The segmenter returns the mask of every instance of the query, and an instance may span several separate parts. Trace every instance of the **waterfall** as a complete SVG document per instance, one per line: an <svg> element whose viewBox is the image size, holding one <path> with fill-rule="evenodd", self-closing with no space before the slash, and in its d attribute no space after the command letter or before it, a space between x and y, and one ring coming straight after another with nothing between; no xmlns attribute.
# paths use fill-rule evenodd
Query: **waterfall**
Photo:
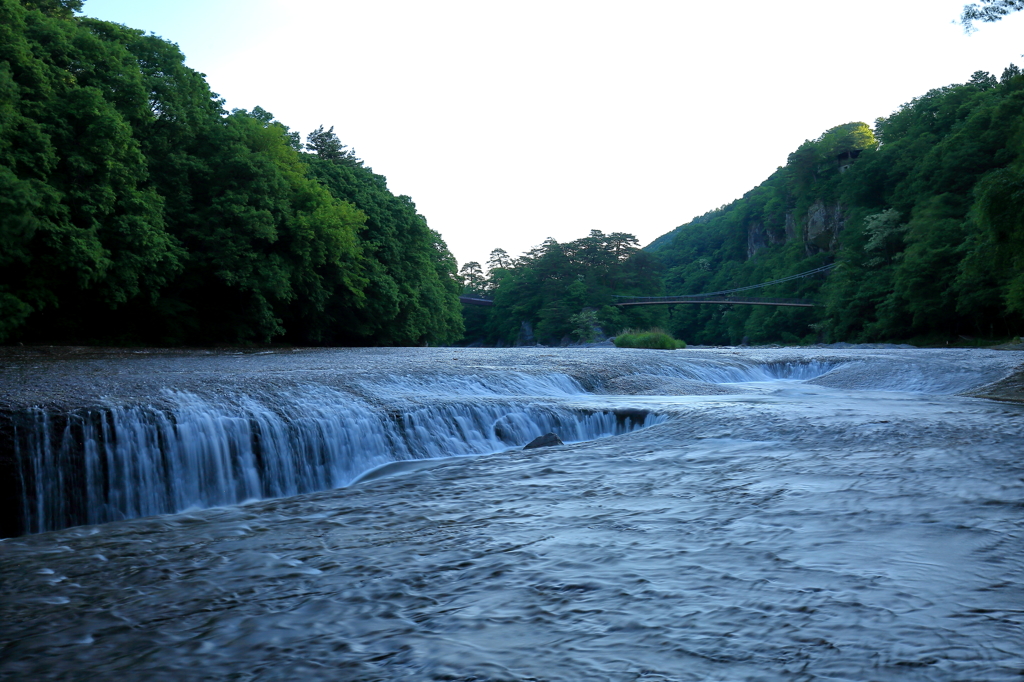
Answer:
<svg viewBox="0 0 1024 682"><path fill-rule="evenodd" d="M632 410L602 410L568 406L552 400L525 398L514 394L547 392L567 396L584 392L569 377L508 377L502 384L447 377L424 380L399 379L373 385L374 391L392 396L384 407L351 394L318 385L267 396L234 395L211 397L182 392L164 392L161 407L110 405L62 415L38 407L14 415L14 454L18 475L4 493L20 496L19 522L11 534L49 530L298 494L350 485L363 473L392 462L494 453L521 445L551 430L569 443L625 433L664 420L660 416Z"/></svg>
<svg viewBox="0 0 1024 682"><path fill-rule="evenodd" d="M804 381L817 378L844 366L846 362L812 360L814 361L787 361L783 362L730 364L719 361L713 361L701 363L689 363L683 367L667 371L663 368L659 368L659 373L680 378L691 379L714 384L775 381L782 380Z"/></svg>
<svg viewBox="0 0 1024 682"><path fill-rule="evenodd" d="M619 356L616 364L594 363L592 371L576 367L577 376L552 370L528 372L487 364L425 372L417 365L336 376L337 385L312 384L252 393L250 388L201 386L193 391L167 390L154 394L152 404L133 404L121 400L70 411L33 407L0 413L0 537L300 494L350 485L366 473L397 463L492 453L520 446L551 430L568 443L622 434L666 420L664 415L642 410L617 408L602 397L606 380L638 374L717 384L790 380L849 390L885 390L952 393L997 377L1000 370L963 366L933 371L934 360L922 353L884 362L867 356L821 357L760 362L720 355L691 356L630 353Z"/></svg>

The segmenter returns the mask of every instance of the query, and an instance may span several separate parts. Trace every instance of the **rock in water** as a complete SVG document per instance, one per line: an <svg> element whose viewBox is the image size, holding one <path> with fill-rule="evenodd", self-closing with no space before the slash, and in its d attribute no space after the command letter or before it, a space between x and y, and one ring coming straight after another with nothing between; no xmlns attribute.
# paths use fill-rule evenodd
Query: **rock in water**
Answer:
<svg viewBox="0 0 1024 682"><path fill-rule="evenodd" d="M557 445L563 445L563 443L557 434L550 432L548 433L536 438L525 446L524 445L524 450L550 446Z"/></svg>

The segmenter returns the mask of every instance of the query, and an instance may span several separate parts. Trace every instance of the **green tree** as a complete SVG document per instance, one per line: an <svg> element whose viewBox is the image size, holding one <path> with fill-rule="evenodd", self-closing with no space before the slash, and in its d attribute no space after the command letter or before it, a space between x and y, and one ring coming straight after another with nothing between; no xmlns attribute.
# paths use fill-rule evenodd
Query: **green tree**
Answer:
<svg viewBox="0 0 1024 682"><path fill-rule="evenodd" d="M507 269L513 267L513 260L504 249L496 248L490 253L488 261L488 270L503 269Z"/></svg>
<svg viewBox="0 0 1024 682"><path fill-rule="evenodd" d="M519 257L511 258L503 249L495 249L491 254L488 288L493 294L495 304L488 316L486 339L496 343L513 343L523 321L531 323L538 339L545 343L559 343L567 336L573 339L579 327L578 316L583 308L595 323L612 330L631 325L653 326L660 323L666 311L623 310L612 306L616 294L637 294L656 295L662 288L660 263L656 257L637 248L636 236L619 231L608 235L594 229L586 237L563 243L550 239ZM479 317L480 313L467 311L467 316Z"/></svg>
<svg viewBox="0 0 1024 682"><path fill-rule="evenodd" d="M305 149L316 154L318 158L336 162L348 161L357 164L361 161L355 157L355 150L349 150L346 145L342 144L335 134L333 126L325 131L322 125L307 136Z"/></svg>
<svg viewBox="0 0 1024 682"><path fill-rule="evenodd" d="M485 297L488 293L488 281L479 263L474 261L471 261L464 264L460 270L459 274L463 286L462 295L476 297Z"/></svg>
<svg viewBox="0 0 1024 682"><path fill-rule="evenodd" d="M281 340L303 343L414 343L455 341L461 334L455 263L439 235L428 227L408 197L397 197L323 126L307 138L312 154L304 154L300 137L260 107L227 113L200 73L187 67L177 46L142 31L74 15L82 3L69 0L0 0L0 340L126 343L256 343ZM346 191L334 192L327 168L345 168ZM350 195L366 204L357 208Z"/></svg>
<svg viewBox="0 0 1024 682"><path fill-rule="evenodd" d="M366 285L358 236L366 217L349 203L337 200L309 176L307 166L289 142L286 129L266 117L237 109L217 127L209 129L195 157L189 178L191 204L189 212L178 215L172 229L190 253L181 282L166 296L173 299L182 319L172 320L178 328L187 330L188 337L210 342L217 340L266 342L284 336L300 342L322 342L332 335L333 322L344 323L336 308L326 313L332 298L343 297L357 309Z"/></svg>
<svg viewBox="0 0 1024 682"><path fill-rule="evenodd" d="M388 189L385 177L374 173L351 153L336 154L329 150L345 149L331 129L323 131L322 126L317 132L316 144L329 151L326 156L307 155L306 160L316 178L335 198L352 203L366 215L365 229L360 234L360 241L365 258L365 301L350 310L349 333L336 335L334 342L391 345L447 344L461 339L464 329L458 297L461 289L455 261L440 235L430 228L409 197L393 195Z"/></svg>
<svg viewBox="0 0 1024 682"><path fill-rule="evenodd" d="M1018 166L996 170L985 177L978 185L975 191L977 197L974 214L981 229L981 242L979 252L989 257L985 258L976 257L965 263L964 269L985 268L993 277L1008 310L1024 316L1024 173Z"/></svg>
<svg viewBox="0 0 1024 682"><path fill-rule="evenodd" d="M586 309L577 314L570 317L569 321L573 328L570 335L577 341L583 343L589 343L594 340L599 326L599 320L597 312L591 309Z"/></svg>
<svg viewBox="0 0 1024 682"><path fill-rule="evenodd" d="M162 198L147 185L148 165L132 127L153 115L137 61L123 43L128 31L114 25L71 17L81 3L0 1L0 246L0 340L26 333L22 329L31 324L30 337L73 329L93 312L101 315L138 297L151 297L180 271L183 251L165 229Z"/></svg>

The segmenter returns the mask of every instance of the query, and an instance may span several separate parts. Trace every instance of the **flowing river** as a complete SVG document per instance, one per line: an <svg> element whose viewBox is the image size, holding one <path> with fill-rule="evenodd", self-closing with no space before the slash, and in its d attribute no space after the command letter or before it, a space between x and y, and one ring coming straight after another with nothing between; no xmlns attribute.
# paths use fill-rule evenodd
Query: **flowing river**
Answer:
<svg viewBox="0 0 1024 682"><path fill-rule="evenodd" d="M50 356L27 354L0 358L0 491L5 538L0 550L0 680L463 680L902 680L1024 680L1024 406L963 395L1012 372L1024 357L1013 352L881 349L638 350L528 349L373 349L254 352L151 352ZM553 430L565 445L525 450L522 445Z"/></svg>

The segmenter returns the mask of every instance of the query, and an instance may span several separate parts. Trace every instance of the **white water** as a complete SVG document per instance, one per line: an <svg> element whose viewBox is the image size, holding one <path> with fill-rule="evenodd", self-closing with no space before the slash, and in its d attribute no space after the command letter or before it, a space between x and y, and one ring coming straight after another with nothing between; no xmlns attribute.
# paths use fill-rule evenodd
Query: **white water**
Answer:
<svg viewBox="0 0 1024 682"><path fill-rule="evenodd" d="M390 463L493 453L522 445L547 432L556 432L566 443L590 440L629 432L662 421L655 414L627 420L608 410L573 408L544 397L524 402L517 394L568 396L584 393L578 383L565 376L535 378L514 375L486 385L469 377L432 377L425 380L391 380L375 386L388 403L373 405L351 394L312 384L294 392L260 396L223 395L213 399L175 391L164 396L170 407L111 406L69 416L62 433L53 434L53 416L43 409L32 410L23 421L24 439L17 443L26 530L37 533L83 523L92 524L299 494L349 485L363 474Z"/></svg>
<svg viewBox="0 0 1024 682"><path fill-rule="evenodd" d="M355 376L343 387L219 394L177 393L158 407L108 407L125 428L124 453L148 451L170 441L222 440L192 467L243 489L331 481L327 454L320 454L304 469L285 456L269 478L256 466L258 485L235 462L262 461L265 442L282 452L314 451L331 428L357 431L361 441L347 452L370 452L390 437L385 462L353 487L10 538L0 545L0 678L42 680L398 680L523 681L553 680L977 681L1019 681L1024 667L1024 463L1024 406L950 395L1002 376L1018 361L1009 354L952 352L845 353L805 359L767 352L756 361L727 352L692 354L562 352L558 367L536 369L528 351L507 355L522 365L501 367L495 350L438 369ZM646 409L660 424L607 438L526 452L504 447L532 428L555 424L583 435L597 434ZM686 395L617 395L607 392L619 381L637 388L682 386ZM498 450L496 455L434 459L399 457L460 451ZM119 457L97 425L97 458ZM49 449L55 468L63 453L59 433ZM437 360L410 349L411 364Z"/></svg>
<svg viewBox="0 0 1024 682"><path fill-rule="evenodd" d="M713 384L732 383L764 382L780 380L804 381L820 377L848 364L840 361L821 361L813 360L806 362L786 361L782 362L729 364L724 362L714 362L694 363L658 372L664 375L697 380Z"/></svg>
<svg viewBox="0 0 1024 682"><path fill-rule="evenodd" d="M160 405L112 405L60 416L38 408L22 415L15 455L18 461L23 531L41 532L79 524L92 524L299 494L349 485L368 472L399 462L493 453L521 446L543 433L555 432L567 443L614 436L664 421L657 413L626 420L607 407L623 401L598 399L608 393L601 375L584 374L589 392L579 378L561 372L527 373L483 364L432 372L366 373L343 389L311 384L281 392L220 392L202 396L184 391L163 390ZM969 366L941 367L929 356L908 356L900 362L844 358L754 361L737 354L689 358L681 364L669 355L651 358L654 362L632 373L639 379L678 379L691 382L686 388L780 381L805 382L848 388L949 394L979 384L987 371Z"/></svg>

